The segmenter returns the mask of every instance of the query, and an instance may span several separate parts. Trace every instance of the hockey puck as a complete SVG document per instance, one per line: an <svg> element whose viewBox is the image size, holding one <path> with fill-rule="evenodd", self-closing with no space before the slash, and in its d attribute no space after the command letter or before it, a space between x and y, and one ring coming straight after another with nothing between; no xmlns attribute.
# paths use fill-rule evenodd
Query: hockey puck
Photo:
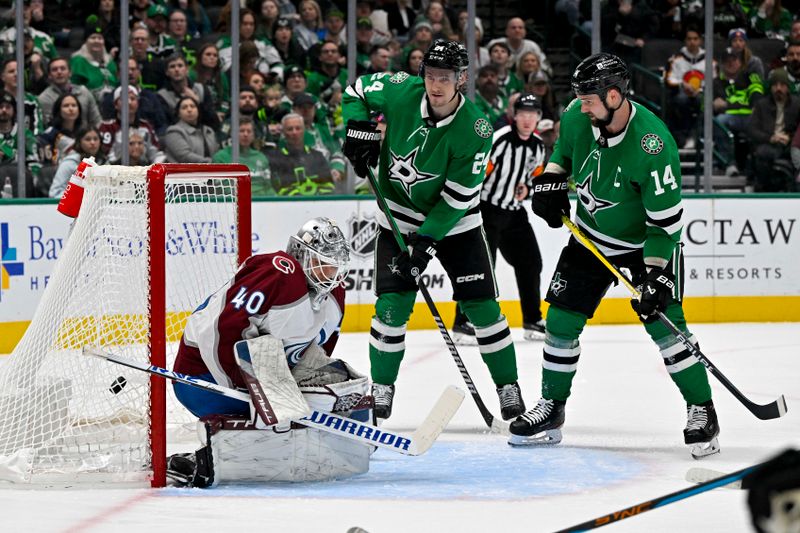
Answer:
<svg viewBox="0 0 800 533"><path fill-rule="evenodd" d="M127 382L126 378L124 376L120 376L109 386L109 391L115 395L122 391L125 386L126 386Z"/></svg>

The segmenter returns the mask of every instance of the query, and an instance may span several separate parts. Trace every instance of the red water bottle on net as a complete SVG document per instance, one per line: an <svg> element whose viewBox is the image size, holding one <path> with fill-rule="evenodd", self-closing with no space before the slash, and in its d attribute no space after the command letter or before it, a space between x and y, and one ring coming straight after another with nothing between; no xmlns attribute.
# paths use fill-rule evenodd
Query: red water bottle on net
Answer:
<svg viewBox="0 0 800 533"><path fill-rule="evenodd" d="M83 182L85 174L87 168L96 166L95 158L90 156L82 160L71 177L67 185L57 208L59 212L72 218L77 217L79 212L84 192L84 186Z"/></svg>

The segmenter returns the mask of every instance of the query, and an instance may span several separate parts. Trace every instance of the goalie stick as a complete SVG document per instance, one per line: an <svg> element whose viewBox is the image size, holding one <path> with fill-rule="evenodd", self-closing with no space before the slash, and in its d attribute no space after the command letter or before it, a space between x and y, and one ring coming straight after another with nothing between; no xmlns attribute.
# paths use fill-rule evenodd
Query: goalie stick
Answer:
<svg viewBox="0 0 800 533"><path fill-rule="evenodd" d="M420 291L431 313L457 367L483 419L491 431L505 435L510 435L509 427L510 423L494 416L485 405L444 323L438 310L421 278L417 277L417 283ZM373 189L380 208L386 217L392 229L392 233L401 251L406 247L399 229L380 190L372 169L368 167L368 179Z"/></svg>
<svg viewBox="0 0 800 533"><path fill-rule="evenodd" d="M703 482L698 485L690 487L625 508L558 531L555 533L567 533L587 531L620 521L669 504L739 481L750 473L761 467L765 463L761 463Z"/></svg>
<svg viewBox="0 0 800 533"><path fill-rule="evenodd" d="M762 405L753 402L737 389L707 357L687 337L664 313L658 311L657 316L659 320L691 354L705 366L711 374L715 376L747 409L759 419L764 420L779 418L785 415L787 411L786 401L783 394L776 400L768 404ZM577 240L593 253L626 288L630 291L634 298L640 299L641 293L621 271L615 267L584 233L581 229L566 216L562 216L562 220Z"/></svg>
<svg viewBox="0 0 800 533"><path fill-rule="evenodd" d="M457 411L464 398L464 391L450 384L444 391L422 424L411 434L395 432L328 412L314 410L306 417L292 421L294 422L368 445L411 456L423 455L433 444ZM92 346L85 346L83 350L84 355L95 356L117 364L216 393L231 398L247 402L252 400L248 393L179 373L160 367L131 360Z"/></svg>

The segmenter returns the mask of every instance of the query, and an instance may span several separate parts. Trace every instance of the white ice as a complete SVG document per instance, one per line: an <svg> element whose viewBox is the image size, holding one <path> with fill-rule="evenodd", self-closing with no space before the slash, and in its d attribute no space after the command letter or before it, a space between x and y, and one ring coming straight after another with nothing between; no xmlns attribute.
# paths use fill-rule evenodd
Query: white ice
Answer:
<svg viewBox="0 0 800 533"><path fill-rule="evenodd" d="M208 489L0 490L0 531L58 531L171 532L186 528L216 531L341 532L356 525L371 533L406 532L539 532L561 529L689 486L684 477L689 468L699 466L727 472L754 464L789 446L800 447L800 327L796 324L711 324L693 326L702 350L743 393L757 403L767 403L785 393L789 413L779 420L759 421L710 375L721 428L721 454L695 462L681 439L686 410L666 371L657 351L640 326L588 326L583 336L581 361L568 405L563 444L550 448L510 448L503 437L488 433L469 394L445 433L426 455L414 458L381 451L374 455L369 473L355 478L327 483ZM386 427L407 431L419 424L446 384L465 385L438 331L411 331L407 337L407 353L397 384L395 411ZM607 526L608 531L667 532L700 531L704 533L751 531L744 490L716 489ZM520 380L526 402L532 406L539 396L541 343L521 341L521 331L515 330ZM459 348L486 404L499 415L496 394L476 348ZM342 337L336 354L364 371L368 370L367 334L347 334Z"/></svg>

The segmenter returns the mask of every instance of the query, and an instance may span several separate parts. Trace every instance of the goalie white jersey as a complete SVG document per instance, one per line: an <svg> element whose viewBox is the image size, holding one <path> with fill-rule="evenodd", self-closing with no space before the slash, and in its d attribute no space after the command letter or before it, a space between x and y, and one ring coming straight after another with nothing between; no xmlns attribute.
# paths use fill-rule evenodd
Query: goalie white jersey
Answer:
<svg viewBox="0 0 800 533"><path fill-rule="evenodd" d="M345 292L341 286L334 289L321 304L319 311L313 311L305 276L300 265L291 255L281 252L253 255L245 261L234 278L206 299L189 317L181 342L175 364L175 371L191 375L210 374L217 383L231 387L245 387L234 357L234 344L238 341L251 339L268 334L281 340L290 366L294 366L311 343L320 344L330 356L336 343L343 316Z"/></svg>

